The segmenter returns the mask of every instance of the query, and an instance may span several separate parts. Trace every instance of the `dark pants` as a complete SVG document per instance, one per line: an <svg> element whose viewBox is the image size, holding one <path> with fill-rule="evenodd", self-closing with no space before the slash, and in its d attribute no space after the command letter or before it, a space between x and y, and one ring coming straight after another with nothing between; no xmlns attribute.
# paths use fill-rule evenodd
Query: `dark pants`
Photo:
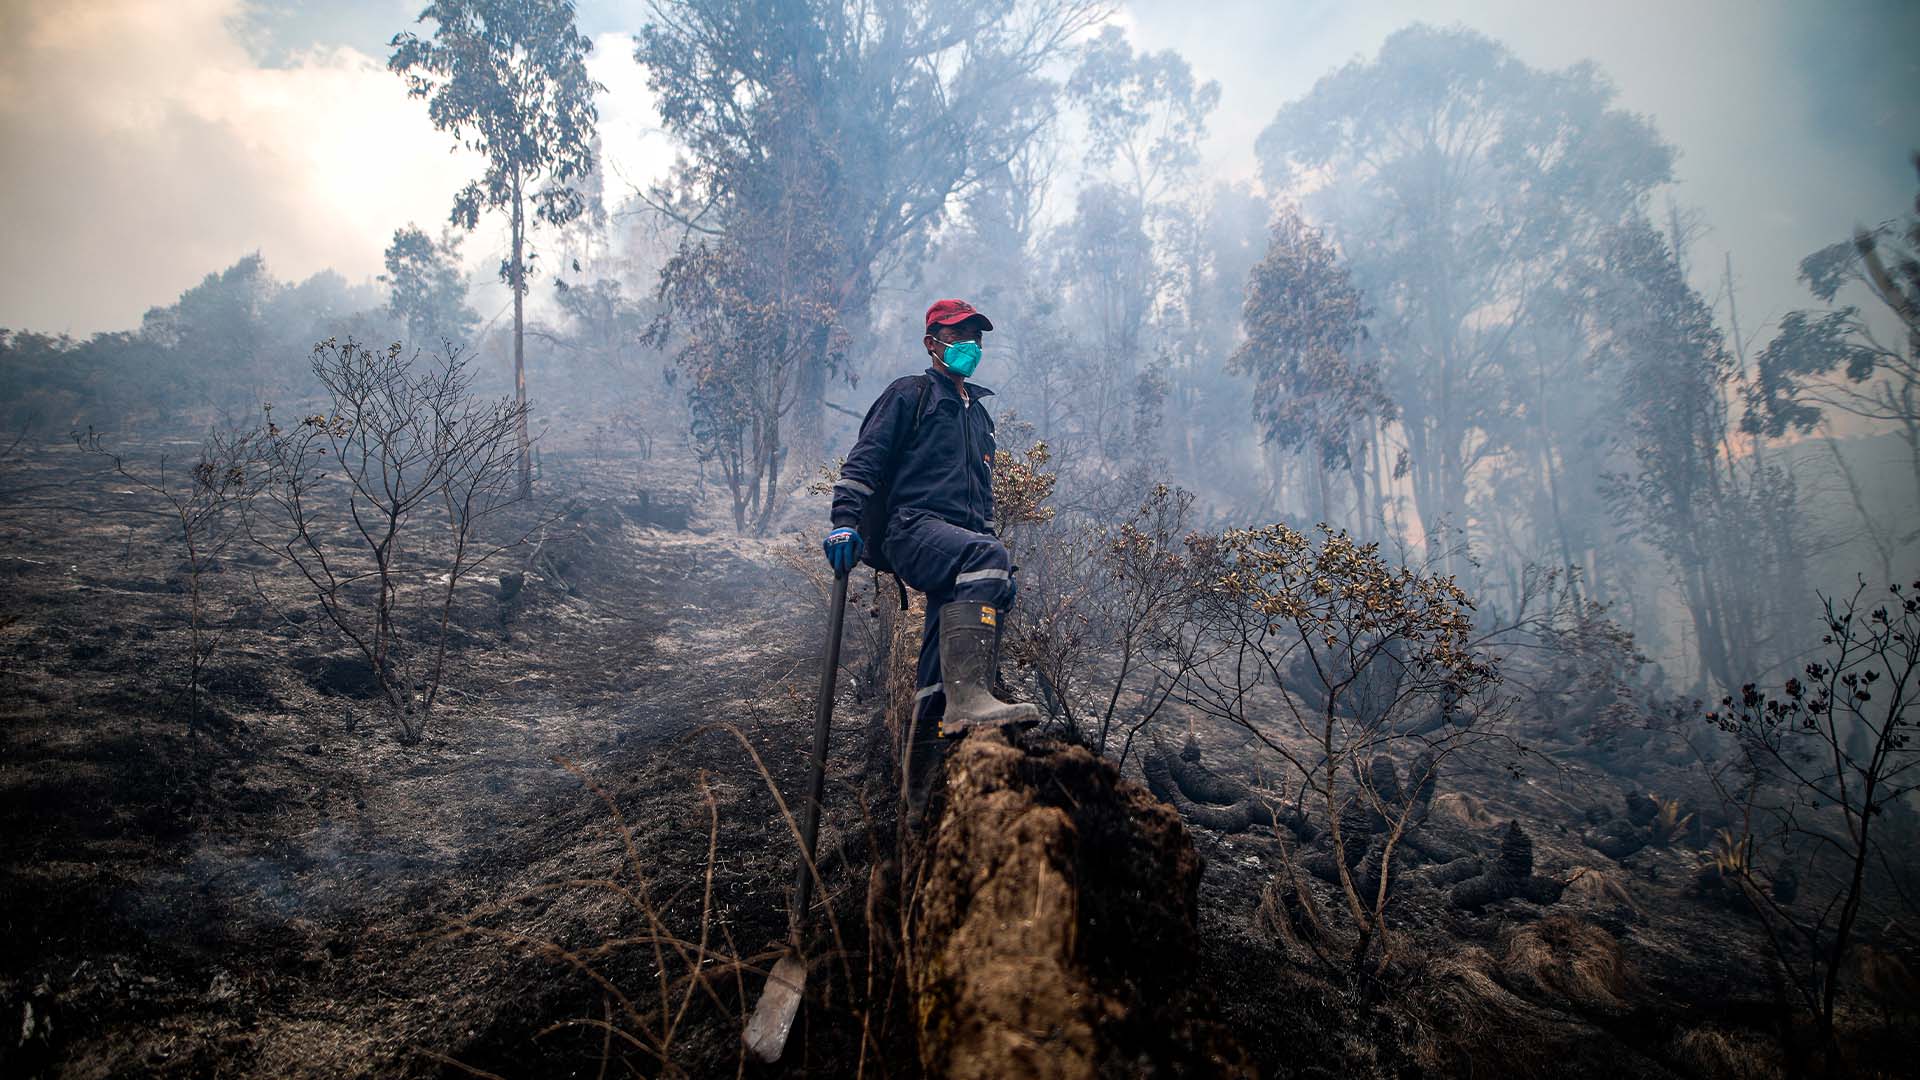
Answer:
<svg viewBox="0 0 1920 1080"><path fill-rule="evenodd" d="M885 554L901 580L926 596L926 613L917 672L914 723L911 772L918 773L934 764L933 755L925 751L936 744L933 733L938 718L944 714L945 699L939 661L939 621L941 605L961 601L987 604L1004 611L1014 595L1009 554L1003 544L994 536L969 531L928 515L916 515L897 522L886 538Z"/></svg>
<svg viewBox="0 0 1920 1080"><path fill-rule="evenodd" d="M947 603L965 601L991 605L1000 610L1008 606L1013 594L1010 557L1004 545L991 535L969 531L926 514L904 518L887 536L885 555L901 579L910 587L926 595L926 614L917 673L916 715L937 716L945 710L938 649L940 607Z"/></svg>

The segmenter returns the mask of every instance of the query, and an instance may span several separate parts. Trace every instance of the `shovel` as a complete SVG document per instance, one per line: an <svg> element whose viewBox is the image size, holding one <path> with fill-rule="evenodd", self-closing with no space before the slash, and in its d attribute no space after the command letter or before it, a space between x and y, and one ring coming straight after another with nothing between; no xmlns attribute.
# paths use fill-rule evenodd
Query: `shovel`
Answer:
<svg viewBox="0 0 1920 1080"><path fill-rule="evenodd" d="M802 837L804 853L798 872L797 902L791 916L790 951L776 963L742 1037L748 1053L760 1062L771 1064L779 1059L784 1049L804 993L806 966L799 953L811 899L825 763L839 657L849 573L837 572L831 594L828 641L818 700Z"/></svg>

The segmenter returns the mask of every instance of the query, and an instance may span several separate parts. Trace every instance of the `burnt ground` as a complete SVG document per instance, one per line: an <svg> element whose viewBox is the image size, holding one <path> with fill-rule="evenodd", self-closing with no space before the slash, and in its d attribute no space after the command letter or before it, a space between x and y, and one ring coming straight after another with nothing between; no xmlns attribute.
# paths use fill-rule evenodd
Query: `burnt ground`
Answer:
<svg viewBox="0 0 1920 1080"><path fill-rule="evenodd" d="M513 605L497 600L497 569L517 567L518 555L476 577L460 598L453 688L419 746L403 746L366 693L366 671L329 634L316 604L262 554L235 544L205 580L215 642L198 736L188 736L186 612L179 553L157 504L70 447L50 447L8 464L0 513L0 882L0 1073L8 1075L439 1075L437 1055L522 1076L599 1068L603 1037L576 1028L540 1035L553 1022L601 1015L602 995L546 947L584 948L644 926L644 917L603 887L566 888L516 901L484 925L509 937L446 936L457 919L535 889L586 877L635 881L614 815L557 757L605 787L631 827L638 861L673 932L698 937L710 822L702 784L719 812L709 931L743 955L763 953L781 938L790 861L773 800L738 740L708 725L734 724L790 793L802 785L820 602L785 566L793 538L760 542L649 527L628 514L634 488L671 492L691 479L658 462L584 463L557 483L580 509L559 526ZM734 1032L707 1015L739 1003L701 998L672 1050L682 1064L735 1064ZM631 948L604 961L609 978L645 994L654 978L651 949ZM835 750L861 745L861 724L847 722Z"/></svg>
<svg viewBox="0 0 1920 1080"><path fill-rule="evenodd" d="M287 1075L917 1075L896 976L860 932L865 914L894 911L868 878L867 838L887 836L873 708L844 675L831 760L825 867L842 932L781 1067L757 1071L740 1061L736 1034L783 932L794 848L766 780L793 798L803 787L822 602L805 537L737 540L706 499L686 528L652 525L651 505L691 497L692 469L661 459L556 461L545 483L565 514L538 560L511 554L461 592L452 691L419 745L403 746L297 580L241 545L206 580L215 651L196 733L189 735L181 555L156 504L71 447L48 447L5 463L0 486L0 1075ZM1277 933L1268 900L1284 856L1272 834L1192 832L1201 858L1199 962L1225 1023L1266 1076L1569 1075L1770 1076L1773 1004L1751 919L1694 895L1701 837L1611 860L1582 842L1583 813L1616 805L1629 784L1567 747L1516 776L1492 767L1443 779L1450 835L1491 856L1503 821L1523 820L1534 837L1536 871L1583 882L1552 907L1509 898L1474 914L1449 908L1440 892L1411 890L1395 916L1404 931L1392 977L1373 985L1345 980ZM1523 963L1530 941L1608 942L1619 969L1594 985L1558 983ZM1202 730L1208 762L1225 771L1247 756L1236 732ZM498 599L498 570L527 568L527 585L511 603ZM849 648L859 651L868 604L855 602ZM1873 1023L1869 1042L1898 1046L1897 1026ZM1678 763L1653 784L1686 793Z"/></svg>

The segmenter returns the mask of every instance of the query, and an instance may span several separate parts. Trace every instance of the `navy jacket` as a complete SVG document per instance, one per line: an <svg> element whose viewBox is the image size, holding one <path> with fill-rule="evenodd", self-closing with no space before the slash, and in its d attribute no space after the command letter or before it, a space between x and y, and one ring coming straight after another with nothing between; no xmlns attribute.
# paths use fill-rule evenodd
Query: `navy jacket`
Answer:
<svg viewBox="0 0 1920 1080"><path fill-rule="evenodd" d="M993 391L968 382L969 404L964 405L950 378L929 367L924 375L932 381L916 434L912 414L921 389L921 376L905 376L891 383L874 403L836 482L830 518L834 526L858 527L863 506L892 469L893 510L888 528L895 531L905 515L928 513L961 528L990 534L994 532L991 466L995 449L992 421L981 401Z"/></svg>

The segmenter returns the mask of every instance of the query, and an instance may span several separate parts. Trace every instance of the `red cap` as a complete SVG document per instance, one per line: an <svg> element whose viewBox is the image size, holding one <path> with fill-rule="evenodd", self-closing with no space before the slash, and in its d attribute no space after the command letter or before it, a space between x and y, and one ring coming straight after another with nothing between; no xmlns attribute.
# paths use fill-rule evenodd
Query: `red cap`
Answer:
<svg viewBox="0 0 1920 1080"><path fill-rule="evenodd" d="M929 329L935 326L959 324L971 320L978 320L983 331L993 331L993 325L987 317L980 313L968 302L958 299L943 299L937 301L930 306L926 314L925 325Z"/></svg>

